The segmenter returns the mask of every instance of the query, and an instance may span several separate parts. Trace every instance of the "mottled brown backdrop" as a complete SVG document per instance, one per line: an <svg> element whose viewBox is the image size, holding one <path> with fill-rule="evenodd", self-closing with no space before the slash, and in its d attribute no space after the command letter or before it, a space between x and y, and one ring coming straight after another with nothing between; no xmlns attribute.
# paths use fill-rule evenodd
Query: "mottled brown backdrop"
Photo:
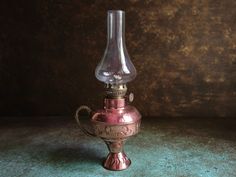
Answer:
<svg viewBox="0 0 236 177"><path fill-rule="evenodd" d="M144 116L167 116L176 117L180 116L209 117L213 116L222 117L236 117L236 0L125 0L121 1L115 0L104 1L100 0L26 0L12 1L2 0L0 4L0 115L72 115L78 105L85 104L97 108L102 104L102 98L103 84L98 82L94 76L94 69L102 56L106 45L106 11L110 9L122 9L126 11L126 42L129 53L137 69L138 73L137 79L129 84L129 90L136 94L134 103Z"/></svg>

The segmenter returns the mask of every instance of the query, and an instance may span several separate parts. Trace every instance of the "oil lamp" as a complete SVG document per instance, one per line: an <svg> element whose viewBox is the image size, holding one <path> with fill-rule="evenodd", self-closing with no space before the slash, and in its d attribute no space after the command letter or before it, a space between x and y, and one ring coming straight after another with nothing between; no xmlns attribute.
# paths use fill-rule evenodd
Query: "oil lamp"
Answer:
<svg viewBox="0 0 236 177"><path fill-rule="evenodd" d="M104 107L100 110L92 111L88 106L81 106L77 109L75 117L81 129L87 134L98 137L104 140L110 152L103 164L104 167L109 170L123 170L128 168L131 163L130 159L126 155L123 148L125 141L130 137L138 133L141 121L141 116L137 109L127 103L133 101L133 93L126 97L127 88L126 83L132 80L136 77L136 70L128 54L125 43L125 12L120 10L109 10L107 13L107 44L104 56L96 68L95 75L98 80L105 83L105 90ZM87 129L80 121L81 113L84 110L88 112L90 118L91 130Z"/></svg>

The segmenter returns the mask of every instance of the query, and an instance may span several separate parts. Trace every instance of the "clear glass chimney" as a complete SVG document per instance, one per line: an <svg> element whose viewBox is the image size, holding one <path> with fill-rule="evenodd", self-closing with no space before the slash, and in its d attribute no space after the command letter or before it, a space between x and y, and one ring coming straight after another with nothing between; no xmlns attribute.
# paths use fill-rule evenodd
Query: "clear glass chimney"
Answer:
<svg viewBox="0 0 236 177"><path fill-rule="evenodd" d="M125 41L125 12L120 10L109 10L107 14L107 44L106 49L104 55L102 59L96 68L95 75L97 79L107 84L116 85L120 84L124 84L132 80L136 77L136 70L132 62L131 61L126 48Z"/></svg>

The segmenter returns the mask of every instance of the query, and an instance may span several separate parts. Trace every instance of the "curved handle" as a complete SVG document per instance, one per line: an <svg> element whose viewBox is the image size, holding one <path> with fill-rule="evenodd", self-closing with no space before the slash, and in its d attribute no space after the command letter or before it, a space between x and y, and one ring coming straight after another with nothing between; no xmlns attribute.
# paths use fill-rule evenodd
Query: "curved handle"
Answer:
<svg viewBox="0 0 236 177"><path fill-rule="evenodd" d="M95 134L90 131L89 131L85 128L84 127L81 123L79 119L80 116L79 115L80 111L85 110L88 112L89 115L92 111L88 106L82 105L84 106L81 106L77 109L75 114L75 118L79 126L84 133L90 136L94 136L92 137L97 136Z"/></svg>

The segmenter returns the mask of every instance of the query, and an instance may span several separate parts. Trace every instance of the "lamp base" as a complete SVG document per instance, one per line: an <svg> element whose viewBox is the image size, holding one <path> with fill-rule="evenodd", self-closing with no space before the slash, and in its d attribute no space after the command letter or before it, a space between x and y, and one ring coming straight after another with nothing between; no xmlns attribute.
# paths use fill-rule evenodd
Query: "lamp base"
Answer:
<svg viewBox="0 0 236 177"><path fill-rule="evenodd" d="M129 158L128 160L128 158L124 152L122 152L114 153L110 152L107 157L103 164L104 168L108 169L109 170L118 171L127 169L130 166L131 162Z"/></svg>

